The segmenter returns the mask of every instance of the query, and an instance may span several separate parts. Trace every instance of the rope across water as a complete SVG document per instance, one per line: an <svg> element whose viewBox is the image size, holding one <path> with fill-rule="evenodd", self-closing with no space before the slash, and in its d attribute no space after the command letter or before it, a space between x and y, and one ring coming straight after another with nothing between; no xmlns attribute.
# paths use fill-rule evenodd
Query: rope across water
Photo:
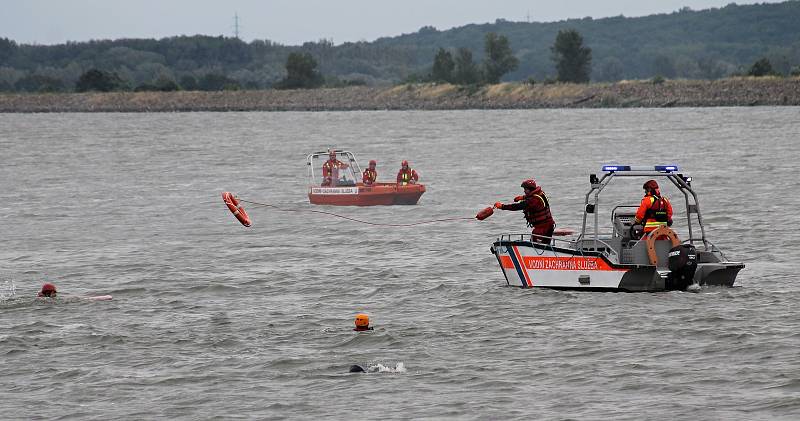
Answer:
<svg viewBox="0 0 800 421"><path fill-rule="evenodd" d="M428 224L439 222L467 220L473 220L475 217L458 217L438 219L411 223L398 224L386 223L378 223L361 220L341 215L331 212L308 209L288 209L279 207L271 204L252 201L236 198L241 202L263 207L267 207L286 212L307 212L323 214L335 216L344 219L360 223L377 226L406 227Z"/></svg>

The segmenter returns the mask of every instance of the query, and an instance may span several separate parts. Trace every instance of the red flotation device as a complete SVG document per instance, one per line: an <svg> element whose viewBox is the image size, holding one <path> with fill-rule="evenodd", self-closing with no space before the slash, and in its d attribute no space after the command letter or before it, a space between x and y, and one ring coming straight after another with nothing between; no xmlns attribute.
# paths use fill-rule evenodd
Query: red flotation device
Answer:
<svg viewBox="0 0 800 421"><path fill-rule="evenodd" d="M229 209L234 215L240 223L247 227L251 227L251 222L249 217L243 207L239 203L235 196L229 192L222 192L222 198L225 203Z"/></svg>
<svg viewBox="0 0 800 421"><path fill-rule="evenodd" d="M476 219L481 220L483 220L487 218L493 214L493 207L487 207L479 212L476 216Z"/></svg>

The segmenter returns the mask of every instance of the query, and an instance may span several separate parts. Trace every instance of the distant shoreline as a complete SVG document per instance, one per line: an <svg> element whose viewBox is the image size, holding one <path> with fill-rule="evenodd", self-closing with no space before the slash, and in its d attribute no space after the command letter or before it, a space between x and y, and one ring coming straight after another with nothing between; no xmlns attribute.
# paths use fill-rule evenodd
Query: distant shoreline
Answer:
<svg viewBox="0 0 800 421"><path fill-rule="evenodd" d="M765 106L800 106L800 78L732 78L712 81L670 80L659 83L648 81L624 81L615 83L575 84L547 84L507 83L479 87L436 84L403 85L390 87L354 87L306 90L273 90L204 92L192 91L166 92L62 93L54 94L0 94L0 113L99 112L296 111L417 110L516 109L579 108L649 108L674 107Z"/></svg>

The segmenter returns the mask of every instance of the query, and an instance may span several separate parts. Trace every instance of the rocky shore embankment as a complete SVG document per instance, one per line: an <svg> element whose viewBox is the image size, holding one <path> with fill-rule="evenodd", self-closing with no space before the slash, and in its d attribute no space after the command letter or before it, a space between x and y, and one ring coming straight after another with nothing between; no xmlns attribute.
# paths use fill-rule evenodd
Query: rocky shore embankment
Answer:
<svg viewBox="0 0 800 421"><path fill-rule="evenodd" d="M46 94L0 94L0 113L58 112L177 112L200 111L335 111L358 110L439 110L486 109L587 108L668 107L708 107L723 106L800 105L800 77L789 78L735 78L711 81L670 80L659 83L648 81L627 81L605 84L546 84L508 83L479 87L442 84L403 85L391 87L352 87L329 89L202 92L133 92Z"/></svg>

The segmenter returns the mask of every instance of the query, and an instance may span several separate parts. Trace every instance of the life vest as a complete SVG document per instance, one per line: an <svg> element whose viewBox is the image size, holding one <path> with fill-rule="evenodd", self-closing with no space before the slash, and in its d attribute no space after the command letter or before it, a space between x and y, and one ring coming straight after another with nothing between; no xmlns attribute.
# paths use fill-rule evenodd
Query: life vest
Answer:
<svg viewBox="0 0 800 421"><path fill-rule="evenodd" d="M366 168L363 173L362 180L364 184L371 184L375 182L377 175L377 174L376 170L373 170L369 168Z"/></svg>
<svg viewBox="0 0 800 421"><path fill-rule="evenodd" d="M523 212L528 226L533 227L538 225L551 224L555 223L550 210L549 201L541 188L537 188L530 196L526 197L527 205ZM536 201L536 200L540 201L543 205L540 209L535 209L530 205L532 201Z"/></svg>
<svg viewBox="0 0 800 421"><path fill-rule="evenodd" d="M345 166L343 163L337 160L335 161L327 160L323 165L323 176L330 177L335 175L338 176L338 170L336 175L333 170L337 170L340 168L344 168Z"/></svg>
<svg viewBox="0 0 800 421"><path fill-rule="evenodd" d="M400 172L399 176L401 184L408 184L413 178L414 180L414 170L410 168L406 170L401 169Z"/></svg>
<svg viewBox="0 0 800 421"><path fill-rule="evenodd" d="M669 219L668 210L668 201L664 197L653 195L649 195L651 202L650 206L646 209L644 218L645 222L645 231L650 231L660 226L666 226Z"/></svg>

